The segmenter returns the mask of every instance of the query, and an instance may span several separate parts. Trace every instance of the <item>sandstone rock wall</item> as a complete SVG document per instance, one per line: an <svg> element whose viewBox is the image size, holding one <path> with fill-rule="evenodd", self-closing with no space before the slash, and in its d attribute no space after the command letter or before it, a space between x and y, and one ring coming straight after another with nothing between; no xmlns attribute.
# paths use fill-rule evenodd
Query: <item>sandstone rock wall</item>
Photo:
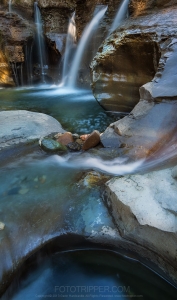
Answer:
<svg viewBox="0 0 177 300"><path fill-rule="evenodd" d="M146 14L142 16L132 16L115 32L106 40L100 48L91 65L93 84L93 91L96 98L105 109L113 111L125 111L130 112L133 107L137 104L140 98L139 89L142 85L152 80L155 84L158 80L157 88L162 98L164 88L163 85L168 74L170 80L166 82L166 92L167 90L167 82L170 83L170 87L164 96L174 97L177 93L175 86L176 77L172 62L176 56L175 44L177 28L176 22L177 14L177 6L153 10L152 9ZM166 77L160 87L160 82L164 76Z"/></svg>
<svg viewBox="0 0 177 300"><path fill-rule="evenodd" d="M108 5L107 13L97 33L97 36L94 40L90 41L88 52L89 54L84 57L84 66L86 66L87 74L87 78L89 75L89 66L90 62L104 38L111 22L120 3L120 0L93 0L95 1L87 0L83 1L77 0L72 0L60 1L54 0L48 1L44 0L40 0L37 2L41 12L43 23L43 28L46 39L45 41L45 45L47 52L49 69L48 67L48 75L56 82L60 81L59 70L60 62L65 50L65 44L69 18L74 11L76 12L77 39L79 39L86 25L92 18L95 11L98 10L101 5ZM10 40L6 54L4 49L2 49L4 55L6 55L9 65L11 61L17 63L28 60L30 59L26 57L25 48L26 46L28 54L33 48L32 59L36 66L36 60L35 55L36 51L33 40L35 35L34 16L34 0L11 0L11 8L12 14L8 14L9 10L9 0L5 0L0 2L0 9L4 12L6 21L6 27L13 33L14 37ZM23 25L16 21L14 27L11 23L10 19L22 18L29 24L28 28L32 27L32 31L29 35ZM22 46L19 53L19 48L13 48L15 36L20 30L25 34L21 41L18 47ZM23 63L23 71L27 73L27 66ZM7 37L5 33L3 39L6 41Z"/></svg>
<svg viewBox="0 0 177 300"><path fill-rule="evenodd" d="M1 85L14 85L15 77L14 73L19 71L15 68L23 63L25 59L24 46L28 39L32 38L33 34L33 27L28 21L23 19L16 14L11 14L0 10L0 32L1 40L0 44L1 58L2 63L1 68L1 72L2 76L0 79ZM15 69L11 68L13 63Z"/></svg>

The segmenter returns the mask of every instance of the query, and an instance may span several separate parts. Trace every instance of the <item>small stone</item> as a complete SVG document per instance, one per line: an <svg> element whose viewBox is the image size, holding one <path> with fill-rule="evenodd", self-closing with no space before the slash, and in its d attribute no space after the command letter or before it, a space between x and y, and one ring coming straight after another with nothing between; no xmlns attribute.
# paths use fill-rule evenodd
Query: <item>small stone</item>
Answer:
<svg viewBox="0 0 177 300"><path fill-rule="evenodd" d="M80 139L76 139L76 142L82 146L83 145L83 141Z"/></svg>
<svg viewBox="0 0 177 300"><path fill-rule="evenodd" d="M3 230L5 228L5 224L1 222L0 223L0 230Z"/></svg>
<svg viewBox="0 0 177 300"><path fill-rule="evenodd" d="M89 134L84 134L86 135L81 135L80 138L83 142L84 141L91 135Z"/></svg>
<svg viewBox="0 0 177 300"><path fill-rule="evenodd" d="M57 138L57 142L58 142L65 146L70 143L74 142L74 140L73 135L69 132L67 132L63 134Z"/></svg>
<svg viewBox="0 0 177 300"><path fill-rule="evenodd" d="M45 183L47 176L43 175L43 176L39 178L40 183Z"/></svg>
<svg viewBox="0 0 177 300"><path fill-rule="evenodd" d="M96 146L100 143L100 133L96 130L94 130L88 137L85 141L82 147L82 150L87 150Z"/></svg>
<svg viewBox="0 0 177 300"><path fill-rule="evenodd" d="M21 188L23 189L20 189L18 193L22 195L26 194L27 192L28 194L29 189L25 188Z"/></svg>
<svg viewBox="0 0 177 300"><path fill-rule="evenodd" d="M52 152L61 151L67 151L67 148L63 145L57 141L54 140L49 138L44 138L41 142L41 147L46 151Z"/></svg>
<svg viewBox="0 0 177 300"><path fill-rule="evenodd" d="M81 145L76 142L71 142L73 143L70 143L66 146L72 151L80 151L81 149Z"/></svg>
<svg viewBox="0 0 177 300"><path fill-rule="evenodd" d="M34 177L34 181L37 182L39 182L37 181L39 180L37 176L35 179Z"/></svg>
<svg viewBox="0 0 177 300"><path fill-rule="evenodd" d="M76 133L75 133L72 135L74 139L75 140L79 139L79 135Z"/></svg>
<svg viewBox="0 0 177 300"><path fill-rule="evenodd" d="M54 138L57 139L64 134L62 133L56 133L58 134L54 135Z"/></svg>

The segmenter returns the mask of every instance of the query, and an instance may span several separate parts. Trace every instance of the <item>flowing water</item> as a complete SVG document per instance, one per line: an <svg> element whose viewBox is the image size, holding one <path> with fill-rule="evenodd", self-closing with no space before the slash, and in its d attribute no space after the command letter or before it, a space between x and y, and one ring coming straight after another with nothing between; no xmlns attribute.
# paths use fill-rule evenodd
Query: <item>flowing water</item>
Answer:
<svg viewBox="0 0 177 300"><path fill-rule="evenodd" d="M144 162L140 161L128 164L125 157L113 159L113 151L106 153L102 159L95 153L57 155L48 155L41 150L38 145L26 147L20 152L15 152L15 148L10 151L1 152L0 163L1 168L0 179L0 213L1 221L5 223L7 229L0 232L4 247L2 251L4 259L1 263L0 277L3 270L12 268L14 261L21 261L30 253L59 236L73 233L82 236L88 236L93 235L97 232L111 232L113 238L117 234L111 217L101 198L101 185L96 182L90 185L85 178L86 174L84 171L93 169L110 174L125 174L140 171ZM115 254L105 251L86 250L51 255L43 260L25 267L25 271L3 298L6 299L19 300L26 299L31 300L40 297L54 297L60 299L64 297L72 298L80 297L84 294L89 300L96 296L99 300L103 297L125 299L129 296L143 296L143 299L175 299L176 290L168 283L136 262L119 257ZM44 86L40 88L20 89L0 89L0 110L13 110L24 109L46 113L58 119L66 130L78 133L88 133L95 129L102 131L111 123L115 121L115 117L110 117L99 105L88 90L66 90ZM86 286L101 287L101 290L87 291L75 291L76 286L88 287ZM68 286L73 287L69 294L65 288L61 290L61 286ZM111 177L105 177L106 181ZM118 288L113 290L113 286Z"/></svg>
<svg viewBox="0 0 177 300"><path fill-rule="evenodd" d="M122 21L126 18L128 11L128 7L130 0L122 0L122 2L118 10L114 20L110 29L109 33L112 33L115 29L121 25Z"/></svg>
<svg viewBox="0 0 177 300"><path fill-rule="evenodd" d="M101 19L102 19L107 9L107 7L103 7L93 18L86 28L85 29L79 42L79 44L75 55L73 59L73 63L70 71L68 75L67 87L74 88L76 84L78 73L78 72L80 65L83 56L90 39L97 28Z"/></svg>
<svg viewBox="0 0 177 300"><path fill-rule="evenodd" d="M176 158L176 134L160 151L161 155L159 159L140 160L135 162L130 162L125 155L117 157L116 150L84 153L70 153L66 155L49 155L43 152L37 144L22 148L17 152L15 148L0 153L0 164L1 168L0 179L0 221L4 221L6 230L0 231L4 246L2 266L0 270L0 277L4 270L13 269L14 263L25 260L27 256L40 247L61 235L75 234L88 237L100 232L104 234L111 233L114 238L117 234L113 221L101 198L101 189L102 181L90 184L85 177L89 170L94 170L106 174L104 180L106 181L114 175L121 175L142 172L158 167L163 161ZM24 269L3 298L15 300L43 298L64 298L111 299L115 298L124 299L128 297L148 299L176 299L176 289L156 274L135 260L124 257L112 251L100 249L75 249L75 250L56 253L40 258L37 264L35 260L27 261ZM75 12L71 18L69 24L63 68L62 81L65 86L65 80L68 75L67 88L49 87L45 85L37 88L5 89L0 90L0 110L26 110L45 113L52 116L59 121L65 130L80 134L90 133L94 130L104 131L109 124L117 120L117 117L108 115L95 100L90 90L81 90L73 89L76 84L78 70L85 50L91 37L97 28L108 7L103 7L94 17L86 28L80 41L69 74L67 72L70 61L70 55L74 46L76 37ZM46 61L45 56L42 23L39 7L35 1L34 9L38 46L38 53L42 79L44 84L45 67ZM129 1L123 0L111 28L110 33L116 29L126 17ZM29 83L31 76L31 63L27 64ZM29 56L31 61L31 49L26 49ZM14 76L18 76L14 65ZM11 10L11 1L9 1L9 13ZM99 173L95 172L97 179L100 177ZM23 79L21 64L20 74ZM170 146L173 141L173 147Z"/></svg>
<svg viewBox="0 0 177 300"><path fill-rule="evenodd" d="M9 0L9 13L12 13L12 0Z"/></svg>
<svg viewBox="0 0 177 300"><path fill-rule="evenodd" d="M72 64L71 57L72 53L74 49L74 47L76 43L76 31L75 16L75 12L74 12L69 22L68 30L67 35L66 42L66 46L65 51L63 64L62 79L61 85L64 85L66 79L68 75L68 70L70 67L71 62Z"/></svg>
<svg viewBox="0 0 177 300"><path fill-rule="evenodd" d="M43 84L45 82L44 77L45 73L46 57L44 41L43 31L41 15L39 7L37 2L34 2L34 13L36 29L37 40L38 48L38 57L40 64L41 74Z"/></svg>

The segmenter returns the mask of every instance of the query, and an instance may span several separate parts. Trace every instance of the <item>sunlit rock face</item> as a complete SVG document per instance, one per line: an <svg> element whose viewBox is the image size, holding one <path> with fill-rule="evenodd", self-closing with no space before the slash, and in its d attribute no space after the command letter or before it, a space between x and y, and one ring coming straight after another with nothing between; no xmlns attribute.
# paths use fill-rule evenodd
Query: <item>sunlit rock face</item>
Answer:
<svg viewBox="0 0 177 300"><path fill-rule="evenodd" d="M176 32L176 23L177 11L176 6L147 11L149 13L142 16L132 16L116 31L106 40L100 48L91 65L92 77L92 82L93 92L96 98L99 102L106 110L117 111L125 111L130 112L132 108L136 105L140 98L139 89L142 85L152 80L156 82L168 68L168 74L172 81L175 75L174 70L170 70L167 63L169 58L173 55L174 51L171 44ZM163 86L157 88L160 90Z"/></svg>
<svg viewBox="0 0 177 300"><path fill-rule="evenodd" d="M136 0L131 0L130 5L130 12L135 15L137 16L138 15L148 13L148 10L153 9L165 7L171 6L177 4L177 1L175 0L140 0L142 1Z"/></svg>
<svg viewBox="0 0 177 300"><path fill-rule="evenodd" d="M10 14L6 12L0 11L0 21L1 25L0 32L0 67L1 71L0 76L0 84L4 86L9 85L14 85L14 77L12 65L16 67L23 63L25 59L24 48L23 48L28 39L32 37L33 33L32 26L28 21L23 19L19 16L15 14Z"/></svg>
<svg viewBox="0 0 177 300"><path fill-rule="evenodd" d="M4 54L2 50L0 52L0 86L7 86L9 83L10 87L12 85L14 85L14 83L13 79L11 75L11 72L7 59Z"/></svg>
<svg viewBox="0 0 177 300"><path fill-rule="evenodd" d="M139 96L140 100L128 116L110 126L101 137L103 143L105 147L110 147L115 143L124 145L124 152L128 155L135 158L146 158L153 161L161 159L161 161L174 160L177 140L176 135L176 118L177 90L176 86L177 78L176 70L177 50L177 40L175 35L177 30L176 20L177 16L177 7L175 6L159 10L154 14L152 12L147 15L131 19L125 26L125 35L129 37L130 32L143 31L149 36L154 37L154 44L157 45L160 56L159 62L155 76L152 80L139 87ZM118 110L127 100L126 93L122 103L119 98L114 102ZM104 56L104 52L97 55L93 63L93 70L98 67L99 57ZM115 39L111 38L111 43L118 43L119 48L119 39ZM137 65L138 67L139 54L137 56ZM110 138L114 136L114 143ZM96 80L93 86L97 86ZM119 95L119 89L116 94ZM148 56L149 51L145 54ZM118 32L114 34L117 36ZM103 48L107 46L108 42ZM153 62L155 58L154 54Z"/></svg>

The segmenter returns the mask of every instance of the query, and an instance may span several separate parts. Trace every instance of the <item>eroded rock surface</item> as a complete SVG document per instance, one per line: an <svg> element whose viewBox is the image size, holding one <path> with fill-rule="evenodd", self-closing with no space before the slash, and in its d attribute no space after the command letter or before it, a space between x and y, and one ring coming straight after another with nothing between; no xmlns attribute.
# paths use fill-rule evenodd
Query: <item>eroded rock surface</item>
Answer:
<svg viewBox="0 0 177 300"><path fill-rule="evenodd" d="M117 111L125 111L130 112L133 107L139 102L139 88L144 84L148 83L147 87L148 91L150 90L151 98L156 97L168 97L172 98L177 97L175 64L176 56L176 35L177 27L176 23L177 9L176 5L171 7L152 10L142 16L132 16L116 31L106 40L100 48L91 65L93 83L92 86L95 97L106 110ZM142 99L149 100L143 94L143 87L141 93ZM147 82L152 80L152 84ZM144 89L147 89L145 84Z"/></svg>
<svg viewBox="0 0 177 300"><path fill-rule="evenodd" d="M14 86L14 81L17 85L16 78L18 77L17 73L21 71L20 70L21 64L23 64L25 60L24 46L28 39L32 38L33 34L33 27L28 21L23 19L16 14L11 14L0 10L0 24L1 22L0 31L0 61L1 59L0 68L0 86Z"/></svg>
<svg viewBox="0 0 177 300"><path fill-rule="evenodd" d="M165 160L171 157L175 156L175 151L177 144L176 130L177 128L177 101L170 101L164 100L159 103L152 101L145 100L141 100L135 107L129 115L118 121L110 125L106 130L101 136L101 140L102 144L106 147L120 147L123 143L124 147L124 151L129 157L138 158L148 158L153 160L157 159L161 159L161 161Z"/></svg>
<svg viewBox="0 0 177 300"><path fill-rule="evenodd" d="M8 147L22 143L27 143L34 140L38 139L43 136L44 136L53 132L64 132L59 122L53 118L45 114L26 111L20 110L22 111L1 111L0 114L0 150Z"/></svg>
<svg viewBox="0 0 177 300"><path fill-rule="evenodd" d="M154 254L153 260L163 269L170 273L175 281L177 277L176 268L177 270L177 255L176 251L177 235L177 183L176 179L172 178L171 169L167 169L141 175L133 175L112 179L106 183L106 189L104 197L116 223L118 229L124 239L135 242L143 247L150 249Z"/></svg>

